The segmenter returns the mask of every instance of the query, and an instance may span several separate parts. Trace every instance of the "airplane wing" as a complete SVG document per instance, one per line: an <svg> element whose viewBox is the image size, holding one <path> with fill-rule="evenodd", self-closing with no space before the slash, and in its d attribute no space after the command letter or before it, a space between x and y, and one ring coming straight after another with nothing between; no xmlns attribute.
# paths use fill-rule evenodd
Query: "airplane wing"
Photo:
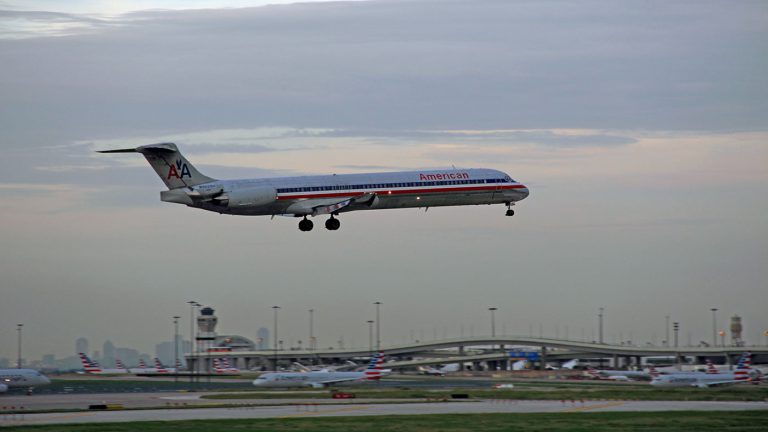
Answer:
<svg viewBox="0 0 768 432"><path fill-rule="evenodd" d="M730 380L726 380L710 382L703 382L696 385L698 387L704 388L721 386L730 385L752 383L752 379L732 379Z"/></svg>
<svg viewBox="0 0 768 432"><path fill-rule="evenodd" d="M324 386L345 382L354 381L365 380L365 377L357 377L353 378L349 377L350 378L342 378L330 379L322 381L317 382L317 384L320 384Z"/></svg>
<svg viewBox="0 0 768 432"><path fill-rule="evenodd" d="M346 197L342 199L338 198L328 198L308 199L297 202L289 206L286 210L286 214L301 215L310 215L314 216L334 213L348 206L361 204L370 206L376 203L378 199L375 194L363 194L353 197Z"/></svg>

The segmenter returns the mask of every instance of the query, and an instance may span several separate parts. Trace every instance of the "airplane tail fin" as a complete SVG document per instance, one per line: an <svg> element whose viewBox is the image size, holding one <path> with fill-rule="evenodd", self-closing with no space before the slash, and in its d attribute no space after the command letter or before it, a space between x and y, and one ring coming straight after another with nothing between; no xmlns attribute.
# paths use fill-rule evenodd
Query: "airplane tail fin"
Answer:
<svg viewBox="0 0 768 432"><path fill-rule="evenodd" d="M166 368L164 367L158 358L155 358L154 360L156 368L158 373L166 373L168 372Z"/></svg>
<svg viewBox="0 0 768 432"><path fill-rule="evenodd" d="M146 369L147 368L146 364L143 359L139 359L139 363L138 367L142 369Z"/></svg>
<svg viewBox="0 0 768 432"><path fill-rule="evenodd" d="M81 362L86 373L94 373L101 372L101 368L94 364L94 363L86 354L82 353L78 353Z"/></svg>
<svg viewBox="0 0 768 432"><path fill-rule="evenodd" d="M377 380L381 378L382 374L382 366L384 355L382 352L378 352L377 354L372 357L365 372L365 378L369 380Z"/></svg>
<svg viewBox="0 0 768 432"><path fill-rule="evenodd" d="M97 151L101 153L142 153L153 168L169 189L173 189L185 187L190 188L190 187L214 181L214 179L201 174L181 153L175 144L171 143L159 143L134 148Z"/></svg>
<svg viewBox="0 0 768 432"><path fill-rule="evenodd" d="M711 361L712 360L707 359L706 362L707 368L706 373L709 374L719 374L719 370L716 367Z"/></svg>

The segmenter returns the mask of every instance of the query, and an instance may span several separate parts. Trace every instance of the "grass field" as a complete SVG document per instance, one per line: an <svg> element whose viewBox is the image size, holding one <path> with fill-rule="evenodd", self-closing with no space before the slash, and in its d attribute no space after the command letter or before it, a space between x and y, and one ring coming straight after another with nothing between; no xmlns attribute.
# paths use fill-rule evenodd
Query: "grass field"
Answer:
<svg viewBox="0 0 768 432"><path fill-rule="evenodd" d="M24 426L3 428L4 431L87 432L126 432L130 431L153 432L177 431L194 432L246 431L253 432L281 431L322 432L352 431L359 432L400 432L409 431L430 432L509 431L513 430L536 431L656 431L768 431L768 411L737 411L733 412L658 412L642 413L626 412L606 413L508 414L427 415L417 416L304 418L277 419L159 422L110 423L79 425Z"/></svg>

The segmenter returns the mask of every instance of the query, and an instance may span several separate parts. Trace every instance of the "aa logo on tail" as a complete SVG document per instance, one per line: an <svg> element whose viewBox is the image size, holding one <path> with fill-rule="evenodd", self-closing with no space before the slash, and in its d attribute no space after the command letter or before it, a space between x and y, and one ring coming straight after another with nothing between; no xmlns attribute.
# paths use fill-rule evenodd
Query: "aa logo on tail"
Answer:
<svg viewBox="0 0 768 432"><path fill-rule="evenodd" d="M171 165L168 172L167 179L174 177L182 180L185 176L191 178L191 174L187 164L180 159L176 159L175 166Z"/></svg>

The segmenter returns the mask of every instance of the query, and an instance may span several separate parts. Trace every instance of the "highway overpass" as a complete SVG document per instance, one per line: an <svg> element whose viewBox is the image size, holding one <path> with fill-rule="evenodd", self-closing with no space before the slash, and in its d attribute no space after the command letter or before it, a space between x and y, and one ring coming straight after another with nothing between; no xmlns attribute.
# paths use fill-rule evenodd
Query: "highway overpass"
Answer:
<svg viewBox="0 0 768 432"><path fill-rule="evenodd" d="M489 355L494 350L499 351L520 349L537 350L543 357L544 361L560 358L572 358L591 359L612 358L615 365L621 359L628 365L632 358L637 365L640 359L646 357L667 357L680 358L686 356L720 358L725 357L728 365L746 350L756 355L768 355L768 347L764 346L732 347L669 347L616 345L557 339L511 336L481 337L455 338L407 344L381 346L387 356L400 359L418 356L422 357L431 351L440 350L456 350L456 357L464 356L466 348L476 348L471 354L478 355L478 348ZM279 363L301 362L327 364L367 358L371 355L369 349L354 349L286 350L237 351L225 352L220 351L185 354L189 364L201 363L198 370L206 370L212 359L224 357L232 359L239 367L247 369L262 367L273 369L275 361ZM444 363L446 358L435 358L435 363Z"/></svg>

